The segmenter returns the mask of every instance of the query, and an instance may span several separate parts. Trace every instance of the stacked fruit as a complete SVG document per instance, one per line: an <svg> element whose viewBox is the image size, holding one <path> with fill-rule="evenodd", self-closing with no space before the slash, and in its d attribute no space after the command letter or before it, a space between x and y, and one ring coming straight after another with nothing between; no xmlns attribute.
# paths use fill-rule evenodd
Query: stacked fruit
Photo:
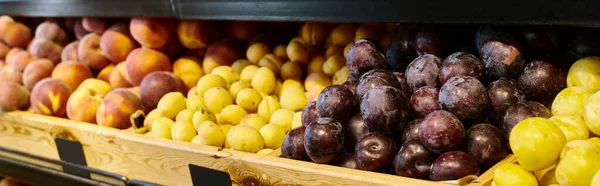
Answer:
<svg viewBox="0 0 600 186"><path fill-rule="evenodd" d="M323 90L316 101L308 104L303 111L302 126L289 132L282 145L282 157L339 165L345 167L378 172L394 172L398 175L422 179L441 180L453 180L469 175L477 175L491 167L509 154L507 135L518 122L531 117L551 117L548 107L557 92L566 87L565 74L557 65L546 60L534 60L525 64L524 50L512 32L490 27L481 27L475 35L477 50L482 59L466 52L446 53L451 50L465 46L448 46L457 43L446 41L445 34L450 32L439 27L407 25L401 25L384 55L372 41L364 39L356 40L349 48L345 56L350 75L342 85L332 85ZM531 38L531 43L538 40L545 41L549 36ZM535 49L538 45L531 45L527 49ZM448 55L444 60L437 57Z"/></svg>
<svg viewBox="0 0 600 186"><path fill-rule="evenodd" d="M568 87L562 90L553 101L551 109L553 116L548 119L535 117L521 121L514 127L510 134L510 146L518 161L518 165L514 164L504 164L498 167L495 171L494 183L499 186L510 185L600 185L600 138L589 136L600 135L600 118L597 112L600 99L600 84L596 83L600 80L600 57L589 57L578 60L570 67L566 81Z"/></svg>

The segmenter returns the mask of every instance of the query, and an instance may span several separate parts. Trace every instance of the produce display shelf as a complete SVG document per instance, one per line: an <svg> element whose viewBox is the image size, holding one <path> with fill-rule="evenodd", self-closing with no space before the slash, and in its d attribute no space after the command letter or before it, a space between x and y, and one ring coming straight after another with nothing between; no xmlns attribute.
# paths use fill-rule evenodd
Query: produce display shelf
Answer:
<svg viewBox="0 0 600 186"><path fill-rule="evenodd" d="M378 0L374 1L356 0L313 0L301 1L279 0L101 0L48 0L44 1L32 0L0 0L0 14L27 16L62 17L84 16L105 17L129 17L133 16L176 17L182 19L244 20L285 21L331 21L354 22L400 22L433 23L506 24L553 25L600 25L600 15L596 13L596 7L600 6L600 2L588 0L575 2L565 1L522 1L518 2L465 0L457 1L432 0L428 1L400 0Z"/></svg>
<svg viewBox="0 0 600 186"><path fill-rule="evenodd" d="M86 160L89 167L125 176L131 179L140 180L165 185L192 185L192 179L188 168L190 164L227 172L234 184L247 185L257 184L262 185L361 185L404 185L408 186L419 185L449 185L448 183L434 182L378 173L362 171L333 166L280 158L277 150L268 155L261 155L214 147L152 137L137 133L131 130L120 130L59 118L40 115L29 112L18 111L0 114L0 121L0 147L6 148L51 159L59 159L58 153L54 139L56 137L79 141L82 145ZM490 185L493 175L493 168L481 175L477 181L468 185ZM498 164L515 161L513 157L509 156Z"/></svg>

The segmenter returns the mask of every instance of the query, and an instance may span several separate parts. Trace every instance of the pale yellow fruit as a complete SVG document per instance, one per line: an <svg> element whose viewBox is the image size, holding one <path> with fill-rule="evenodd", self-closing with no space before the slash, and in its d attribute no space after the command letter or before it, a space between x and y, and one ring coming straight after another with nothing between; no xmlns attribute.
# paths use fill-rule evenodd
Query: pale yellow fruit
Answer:
<svg viewBox="0 0 600 186"><path fill-rule="evenodd" d="M593 95L589 97L586 104L584 108L584 119L589 130L593 133L597 135L600 135L600 91L593 94Z"/></svg>
<svg viewBox="0 0 600 186"><path fill-rule="evenodd" d="M263 56L270 53L270 49L268 45L264 43L258 42L249 46L246 52L246 56L249 61L256 64Z"/></svg>
<svg viewBox="0 0 600 186"><path fill-rule="evenodd" d="M179 112L185 109L186 109L186 99L182 93L178 92L170 92L166 94L165 94L158 102L156 110L157 110L162 113L162 115L171 119L175 119L175 118Z"/></svg>
<svg viewBox="0 0 600 186"><path fill-rule="evenodd" d="M345 23L339 25L331 31L331 33L332 43L336 45L343 46L347 45L353 42L355 38L356 28L355 24L349 23Z"/></svg>
<svg viewBox="0 0 600 186"><path fill-rule="evenodd" d="M302 122L301 120L303 111L299 111L295 113L292 121L292 129L302 126Z"/></svg>
<svg viewBox="0 0 600 186"><path fill-rule="evenodd" d="M509 137L509 144L521 167L522 167L526 170L531 171L541 170L550 166L559 159L562 148L566 143L566 140L564 135L560 128L553 124L548 119L537 117L531 117L520 122L511 130Z"/></svg>
<svg viewBox="0 0 600 186"><path fill-rule="evenodd" d="M243 69L247 66L251 64L250 61L249 61L245 59L237 59L231 66L231 67L238 76L241 76L241 73Z"/></svg>
<svg viewBox="0 0 600 186"><path fill-rule="evenodd" d="M300 31L300 34L304 42L311 45L316 45L320 44L326 39L327 35L327 28L325 23L317 22L305 22Z"/></svg>
<svg viewBox="0 0 600 186"><path fill-rule="evenodd" d="M279 103L276 98L273 97L275 96L267 96L266 98L265 96L259 105L257 110L257 114L266 120L269 120L271 116L275 111L280 109L281 108Z"/></svg>
<svg viewBox="0 0 600 186"><path fill-rule="evenodd" d="M339 70L336 72L335 73L332 80L332 84L336 85L340 85L346 81L349 75L349 71L347 67L343 67L343 68Z"/></svg>
<svg viewBox="0 0 600 186"><path fill-rule="evenodd" d="M525 170L518 165L509 163L499 165L494 171L494 177L493 181L496 186L537 186L538 184L535 176L530 172Z"/></svg>
<svg viewBox="0 0 600 186"><path fill-rule="evenodd" d="M556 163L551 166L545 169L537 171L534 171L534 174L538 180L540 186L541 185L545 185L545 186L554 184L558 185L558 182L556 181L555 172L557 164Z"/></svg>
<svg viewBox="0 0 600 186"><path fill-rule="evenodd" d="M253 77L255 73L260 67L256 65L249 65L245 67L244 67L242 71L241 72L240 77L240 81L246 83L251 83Z"/></svg>
<svg viewBox="0 0 600 186"><path fill-rule="evenodd" d="M281 91L283 88L283 84L281 80L279 79L276 80L275 88L272 94L273 95L277 96L279 99L280 93L281 95Z"/></svg>
<svg viewBox="0 0 600 186"><path fill-rule="evenodd" d="M308 63L309 57L310 56L309 51L301 42L293 41L291 41L288 45L286 49L286 53L291 62L292 61L304 64Z"/></svg>
<svg viewBox="0 0 600 186"><path fill-rule="evenodd" d="M196 88L194 88L190 90L190 93L188 93L188 96L186 100L186 108L193 111L197 111L202 109L206 109L206 105L205 107L203 96L200 96L194 89Z"/></svg>
<svg viewBox="0 0 600 186"><path fill-rule="evenodd" d="M275 124L277 125L286 132L290 131L292 128L292 123L294 116L294 112L287 109L279 109L273 113L269 121L270 124Z"/></svg>
<svg viewBox="0 0 600 186"><path fill-rule="evenodd" d="M251 88L246 88L238 92L236 99L236 103L243 108L249 112L254 112L257 110L258 106L262 100L262 98L259 92Z"/></svg>
<svg viewBox="0 0 600 186"><path fill-rule="evenodd" d="M587 102L588 98L595 92L585 87L567 87L557 94L552 104L551 111L553 115L560 115L577 114L583 117L584 111L584 107Z"/></svg>
<svg viewBox="0 0 600 186"><path fill-rule="evenodd" d="M309 91L315 87L319 86L323 87L327 87L331 85L332 85L331 78L325 74L323 73L312 73L308 75L304 82L304 87L306 91Z"/></svg>
<svg viewBox="0 0 600 186"><path fill-rule="evenodd" d="M236 82L235 82L230 86L229 91L233 99L236 100L237 98L238 93L243 89L245 89L251 87L250 84L239 81L238 81Z"/></svg>
<svg viewBox="0 0 600 186"><path fill-rule="evenodd" d="M306 104L306 95L304 91L304 87L302 87L301 83L297 81L289 79L284 82L282 86L282 90L280 94L280 104L282 108L288 109L292 111L298 111L303 109Z"/></svg>
<svg viewBox="0 0 600 186"><path fill-rule="evenodd" d="M204 73L202 66L201 68L201 59L198 58L193 56L183 56L176 60L173 64L173 73L178 76L180 76L184 74L196 74L201 76L205 74Z"/></svg>
<svg viewBox="0 0 600 186"><path fill-rule="evenodd" d="M584 120L580 115L570 114L572 115L555 115L548 120L560 128L565 136L567 142L575 140L584 140L589 138L589 132Z"/></svg>
<svg viewBox="0 0 600 186"><path fill-rule="evenodd" d="M263 92L259 92L261 96L262 99L264 99L269 96L270 96L270 95ZM273 97L277 100L279 99L277 97Z"/></svg>
<svg viewBox="0 0 600 186"><path fill-rule="evenodd" d="M175 122L170 119L165 117L162 117L152 122L152 128L150 132L152 136L160 137L164 138L171 139L171 129L173 126Z"/></svg>
<svg viewBox="0 0 600 186"><path fill-rule="evenodd" d="M224 118L219 114L215 114L216 122L216 123L221 125L222 124L226 124Z"/></svg>
<svg viewBox="0 0 600 186"><path fill-rule="evenodd" d="M600 147L600 138L598 137L591 137L593 138L589 138L588 141L591 142L599 147Z"/></svg>
<svg viewBox="0 0 600 186"><path fill-rule="evenodd" d="M594 186L599 185L600 185L600 171L598 171L594 176L592 180L590 185Z"/></svg>
<svg viewBox="0 0 600 186"><path fill-rule="evenodd" d="M343 54L344 58L347 58L347 54L349 50L352 45L352 43L351 43L347 45L346 45L343 51Z"/></svg>
<svg viewBox="0 0 600 186"><path fill-rule="evenodd" d="M280 45L276 46L273 50L273 54L279 58L283 60L288 60L288 57L286 51L286 46L284 45Z"/></svg>
<svg viewBox="0 0 600 186"><path fill-rule="evenodd" d="M275 75L279 76L281 72L281 68L284 63L284 61L282 61L277 57L271 54L268 54L261 58L258 64L261 67L265 67L270 69Z"/></svg>
<svg viewBox="0 0 600 186"><path fill-rule="evenodd" d="M220 116L223 118L224 121L223 124L228 124L237 125L239 124L241 119L248 114L245 109L238 105L229 105L222 109Z"/></svg>
<svg viewBox="0 0 600 186"><path fill-rule="evenodd" d="M192 123L182 122L175 122L171 130L171 135L172 139L182 141L191 142L193 138L197 135L196 129Z"/></svg>
<svg viewBox="0 0 600 186"><path fill-rule="evenodd" d="M299 80L299 82L302 78L303 73L302 70L301 66L298 63L294 62L287 62L283 64L281 68L281 76L283 80L292 79Z"/></svg>
<svg viewBox="0 0 600 186"><path fill-rule="evenodd" d="M189 123L192 123L193 121L194 111L193 111L189 109L185 109L181 111L176 115L175 121L181 121Z"/></svg>
<svg viewBox="0 0 600 186"><path fill-rule="evenodd" d="M246 125L237 125L230 129L227 135L227 140L232 149L240 151L255 153L264 148L264 140L261 134L258 130L253 127Z"/></svg>
<svg viewBox="0 0 600 186"><path fill-rule="evenodd" d="M363 24L356 30L355 35L355 39L353 40L364 39L369 39L378 41L379 40L379 36L382 35L378 30L377 28L371 25L365 24Z"/></svg>
<svg viewBox="0 0 600 186"><path fill-rule="evenodd" d="M579 149L585 149L592 148L600 150L600 147L589 141L585 140L573 140L575 141L568 142L563 148L561 152L560 157L561 160L574 150Z"/></svg>
<svg viewBox="0 0 600 186"><path fill-rule="evenodd" d="M567 79L567 86L571 87L574 86L582 86L588 88L594 92L600 90L600 57L587 57L578 60L571 66L568 72Z"/></svg>
<svg viewBox="0 0 600 186"><path fill-rule="evenodd" d="M249 114L245 116L244 116L240 122L240 124L244 125L248 125L253 127L259 130L265 125L267 124L267 121L265 120L257 114Z"/></svg>
<svg viewBox="0 0 600 186"><path fill-rule="evenodd" d="M219 75L220 76L224 79L226 80L226 81L229 85L233 83L234 82L239 80L239 77L235 72L232 67L228 66L217 66L219 67L215 67L211 72L213 74Z"/></svg>
<svg viewBox="0 0 600 186"><path fill-rule="evenodd" d="M218 147L222 147L224 143L225 139L225 135L221 129L220 126L215 123L211 121L205 121L205 122L201 124L198 128L198 135L193 138L192 143L213 146Z"/></svg>
<svg viewBox="0 0 600 186"><path fill-rule="evenodd" d="M230 93L224 88L220 87L215 87L206 91L204 95L204 101L207 108L210 113L216 114L220 113L223 108L229 105L233 104L233 98L232 98Z"/></svg>
<svg viewBox="0 0 600 186"><path fill-rule="evenodd" d="M307 72L308 74L315 73L324 73L323 70L323 64L325 63L326 59L325 57L318 55L320 56L315 56L309 63L307 68Z"/></svg>
<svg viewBox="0 0 600 186"><path fill-rule="evenodd" d="M325 54L325 58L323 60L324 63L325 59L336 54L340 54L343 55L343 48L340 46L345 46L346 45L341 45L339 46L335 45L333 45L328 47Z"/></svg>
<svg viewBox="0 0 600 186"><path fill-rule="evenodd" d="M227 135L230 129L233 128L233 125L220 125L220 127L222 131L225 136L224 145L225 148L230 148L232 147L228 144Z"/></svg>
<svg viewBox="0 0 600 186"><path fill-rule="evenodd" d="M264 92L264 93L268 94L272 93L275 88L276 81L275 79L275 75L271 70L271 69L264 67L260 67L255 73L251 81L251 84L253 88L260 92Z"/></svg>
<svg viewBox="0 0 600 186"><path fill-rule="evenodd" d="M336 72L341 69L346 65L346 59L341 54L337 54L330 57L324 62L323 67L323 72L326 74L331 76L335 74L335 72Z"/></svg>
<svg viewBox="0 0 600 186"><path fill-rule="evenodd" d="M600 171L600 148L588 148L574 149L569 152L558 164L555 175L557 180L560 185L577 185L586 186L590 185L594 176L596 172Z"/></svg>
<svg viewBox="0 0 600 186"><path fill-rule="evenodd" d="M262 149L255 154L264 155L268 155L273 152L273 149L265 148L266 149Z"/></svg>
<svg viewBox="0 0 600 186"><path fill-rule="evenodd" d="M209 113L208 110L204 109L200 109L202 110L196 111L193 115L192 122L195 128L197 129L199 125L206 121L211 121L216 122L216 118L214 115L214 114Z"/></svg>
<svg viewBox="0 0 600 186"><path fill-rule="evenodd" d="M151 130L152 123L156 120L162 117L162 112L159 111L155 109L155 110L150 111L145 117L144 120L144 126L149 128Z"/></svg>
<svg viewBox="0 0 600 186"><path fill-rule="evenodd" d="M216 87L220 87L227 88L227 81L222 77L216 74L207 74L200 79L197 84L196 89L198 95L203 96L206 91L212 88Z"/></svg>
<svg viewBox="0 0 600 186"><path fill-rule="evenodd" d="M265 146L266 148L270 148L275 149L280 147L286 135L286 131L279 126L279 125L271 123L264 126L260 129L260 132L263 137Z"/></svg>

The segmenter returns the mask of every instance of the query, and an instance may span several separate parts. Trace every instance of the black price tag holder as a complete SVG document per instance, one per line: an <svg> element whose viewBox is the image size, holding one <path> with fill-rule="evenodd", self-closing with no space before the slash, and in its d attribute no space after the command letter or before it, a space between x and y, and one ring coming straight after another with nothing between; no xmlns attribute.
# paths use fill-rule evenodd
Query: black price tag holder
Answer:
<svg viewBox="0 0 600 186"><path fill-rule="evenodd" d="M55 138L55 141L59 155L60 160L79 165L87 166L87 164L81 143L77 141L70 140L61 138ZM63 171L70 174L89 179L91 178L89 172L83 170L68 166L63 166Z"/></svg>
<svg viewBox="0 0 600 186"><path fill-rule="evenodd" d="M191 164L189 164L189 168L192 180L193 185L196 186L231 186L231 180L229 174L226 172L207 168Z"/></svg>

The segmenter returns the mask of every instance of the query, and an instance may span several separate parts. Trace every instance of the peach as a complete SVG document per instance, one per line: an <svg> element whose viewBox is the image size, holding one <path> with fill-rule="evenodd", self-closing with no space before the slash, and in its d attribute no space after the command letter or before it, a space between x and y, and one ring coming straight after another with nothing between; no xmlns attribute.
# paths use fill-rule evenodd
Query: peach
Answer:
<svg viewBox="0 0 600 186"><path fill-rule="evenodd" d="M0 16L0 34L4 33L4 31L7 27L10 24L15 22L13 18L9 16L3 15L4 16Z"/></svg>
<svg viewBox="0 0 600 186"><path fill-rule="evenodd" d="M83 17L82 22L82 26L86 31L95 33L99 35L102 35L107 29L110 26L111 22L109 19L103 18L99 18Z"/></svg>
<svg viewBox="0 0 600 186"><path fill-rule="evenodd" d="M181 78L185 85L187 91L188 89L188 91L192 88L197 85L197 83L200 79L203 76L199 74L187 73L188 74L179 75L180 79Z"/></svg>
<svg viewBox="0 0 600 186"><path fill-rule="evenodd" d="M79 40L76 40L66 45L61 53L61 61L65 61L72 60L77 61L78 59L78 55L77 51L79 43Z"/></svg>
<svg viewBox="0 0 600 186"><path fill-rule="evenodd" d="M147 75L141 83L140 88L140 95L143 105L150 109L155 109L157 106L160 99L166 94L170 92L177 92L186 93L186 87L183 81L179 77L172 73L168 72L161 71L157 71L151 73Z"/></svg>
<svg viewBox="0 0 600 186"><path fill-rule="evenodd" d="M213 21L191 20L179 20L177 27L177 35L180 42L185 48L192 49L207 48L211 44L218 40L219 36L219 25Z"/></svg>
<svg viewBox="0 0 600 186"><path fill-rule="evenodd" d="M37 113L47 115L62 117L66 115L66 107L67 101L72 92L68 85L63 81L59 79L53 78L45 78L37 83L32 89L30 99L30 103L33 109Z"/></svg>
<svg viewBox="0 0 600 186"><path fill-rule="evenodd" d="M37 26L37 27L35 31L35 38L41 38L49 40L54 42L62 46L65 46L69 41L68 35L66 33L57 23L49 21L46 21Z"/></svg>
<svg viewBox="0 0 600 186"><path fill-rule="evenodd" d="M30 103L29 100L30 93L28 89L16 83L12 82L0 82L0 88L2 91L0 94L0 112L7 112L17 110L26 110L29 106Z"/></svg>
<svg viewBox="0 0 600 186"><path fill-rule="evenodd" d="M24 51L24 49L17 47L13 47L15 48L11 48L7 53L5 59L5 61L11 61L15 56L17 54L22 51Z"/></svg>
<svg viewBox="0 0 600 186"><path fill-rule="evenodd" d="M54 64L52 61L45 59L39 59L30 63L25 69L22 78L24 86L31 90L34 86L37 83L41 80L45 78L50 77L54 68Z"/></svg>
<svg viewBox="0 0 600 186"><path fill-rule="evenodd" d="M138 17L132 18L129 26L131 34L135 40L143 46L148 48L155 49L159 49L164 47L173 36L175 31L173 20L169 19Z"/></svg>
<svg viewBox="0 0 600 186"><path fill-rule="evenodd" d="M33 59L29 53L25 51L17 51L17 52L10 54L7 58L6 65L10 67L14 70L19 72L23 72L26 67Z"/></svg>
<svg viewBox="0 0 600 186"><path fill-rule="evenodd" d="M166 55L169 59L173 61L182 56L185 55L186 52L185 47L182 46L177 40L173 39L174 40L169 40L169 42L162 48L157 51L159 51Z"/></svg>
<svg viewBox="0 0 600 186"><path fill-rule="evenodd" d="M4 67L5 65L6 64L4 60L0 59L0 69Z"/></svg>
<svg viewBox="0 0 600 186"><path fill-rule="evenodd" d="M123 62L118 64L117 64L110 74L109 79L109 81L108 81L111 86L115 88L124 88L131 87L133 86L126 77L125 68L125 63Z"/></svg>
<svg viewBox="0 0 600 186"><path fill-rule="evenodd" d="M78 58L80 62L87 65L92 69L99 70L103 68L111 62L107 59L103 51L100 47L100 42L101 36L95 33L90 33L82 38L77 48Z"/></svg>
<svg viewBox="0 0 600 186"><path fill-rule="evenodd" d="M25 25L21 23L15 22L11 22L13 23L8 23L4 29L3 28L3 33L0 33L1 39L7 44L12 47L26 47L30 41L32 37L32 34L30 28Z"/></svg>
<svg viewBox="0 0 600 186"><path fill-rule="evenodd" d="M243 58L243 53L241 49L240 44L232 40L225 39L218 41L209 46L206 53L205 57L203 61L203 68L206 75L211 72L213 68L224 65L225 66L230 66L234 61L238 59Z"/></svg>
<svg viewBox="0 0 600 186"><path fill-rule="evenodd" d="M72 32L73 31L74 31L75 24L77 21L81 21L80 20L79 18L72 17L68 17L70 18L65 18L63 22L64 25L67 30Z"/></svg>
<svg viewBox="0 0 600 186"><path fill-rule="evenodd" d="M74 28L74 32L77 39L81 39L82 38L89 33L91 33L84 29L82 24L82 20L79 20L75 22Z"/></svg>
<svg viewBox="0 0 600 186"><path fill-rule="evenodd" d="M67 102L66 107L66 111L67 117L71 120L92 123L96 123L96 113L99 106L103 100L103 94L100 93L92 89L78 89L72 93Z"/></svg>
<svg viewBox="0 0 600 186"><path fill-rule="evenodd" d="M23 84L22 75L22 73L18 71L13 70L11 67L3 67L0 71L0 82L5 82L5 81L9 82L13 82L21 85Z"/></svg>
<svg viewBox="0 0 600 186"><path fill-rule="evenodd" d="M170 61L168 57L162 53L158 51L152 49L144 48L139 48L132 51L128 56L125 63L125 74L130 83L135 86L139 86L144 77L152 72L157 71L171 71L172 69Z"/></svg>
<svg viewBox="0 0 600 186"><path fill-rule="evenodd" d="M201 66L201 59L193 56L185 56L176 60L173 64L173 73L176 75L180 76L184 74L191 73L195 74L204 75L204 72Z"/></svg>
<svg viewBox="0 0 600 186"><path fill-rule="evenodd" d="M10 50L10 47L6 44L4 42L0 41L0 59L5 59L5 58Z"/></svg>
<svg viewBox="0 0 600 186"><path fill-rule="evenodd" d="M102 80L94 78L91 78L84 80L76 90L76 91L82 89L89 89L93 90L97 93L104 95L105 95L113 89L108 83Z"/></svg>
<svg viewBox="0 0 600 186"><path fill-rule="evenodd" d="M139 110L143 109L143 105L140 99L131 91L125 88L117 88L108 93L100 104L97 110L96 115L96 121L98 125L110 127L120 129L125 129L131 127L130 115Z"/></svg>
<svg viewBox="0 0 600 186"><path fill-rule="evenodd" d="M113 25L106 30L102 35L100 41L100 47L104 53L107 58L114 63L117 63L125 60L130 52L135 49L139 47L139 44L134 40L129 31L129 24L121 22Z"/></svg>
<svg viewBox="0 0 600 186"><path fill-rule="evenodd" d="M226 27L228 39L229 38L234 39L236 40L249 42L253 37L255 35L256 35L258 25L257 22L247 21L229 21L227 24L227 29Z"/></svg>
<svg viewBox="0 0 600 186"><path fill-rule="evenodd" d="M55 63L57 63L61 61L61 55L63 48L62 46L50 40L49 40L42 38L34 38L32 42L30 44L27 50L31 55L32 56L36 58L46 58L54 62Z"/></svg>
<svg viewBox="0 0 600 186"><path fill-rule="evenodd" d="M106 82L110 82L110 76L112 72L115 68L115 65L113 64L109 64L100 71L97 76L98 79L103 80Z"/></svg>
<svg viewBox="0 0 600 186"><path fill-rule="evenodd" d="M92 78L94 77L90 70L85 64L73 61L65 61L58 64L54 69L51 75L51 77L63 80L68 86L71 90L75 90L85 79Z"/></svg>

